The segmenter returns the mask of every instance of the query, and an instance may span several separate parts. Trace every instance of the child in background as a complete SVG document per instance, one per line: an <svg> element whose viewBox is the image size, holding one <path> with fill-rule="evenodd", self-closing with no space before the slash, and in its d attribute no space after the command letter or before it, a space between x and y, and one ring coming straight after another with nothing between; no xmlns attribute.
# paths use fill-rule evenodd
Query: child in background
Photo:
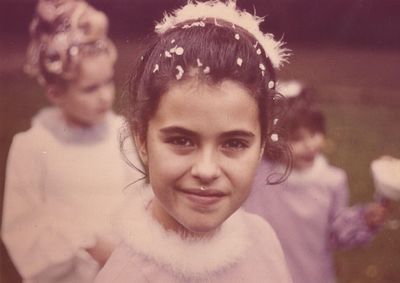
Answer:
<svg viewBox="0 0 400 283"><path fill-rule="evenodd" d="M287 133L288 142L292 149L293 169L288 179L280 184L270 187L267 183L268 177L271 172L280 171L281 164L272 162L265 157L258 169L255 179L252 192L245 204L246 209L261 216L271 223L276 232L281 243L288 263L292 278L295 283L328 283L335 282L335 274L332 260L332 252L334 248L346 248L369 242L384 221L387 210L384 204L378 203L372 203L348 207L348 194L347 179L344 171L329 164L321 152L325 138L325 126L323 114L316 106L310 92L299 81L278 82L277 91L287 97L288 108L286 114L279 123Z"/></svg>
<svg viewBox="0 0 400 283"><path fill-rule="evenodd" d="M36 77L45 88L49 99L54 106L43 110L34 118L30 130L15 135L10 150L7 166L2 233L2 238L13 262L25 282L91 282L101 266L113 249L116 239L109 224L109 218L113 210L123 198L123 188L137 177L121 158L119 150L119 129L123 124L123 118L113 113L111 108L114 100L113 66L116 59L116 49L107 36L108 20L104 14L82 1L55 1L43 0L38 3L36 13L31 26L31 41L28 51L27 71Z"/></svg>
<svg viewBox="0 0 400 283"><path fill-rule="evenodd" d="M119 216L117 226L123 240L115 250L94 282L166 282L263 282L280 283L291 282L279 243L269 224L256 215L245 213L240 207L249 194L255 171L262 155L263 149L271 146L269 135L271 130L274 110L274 75L273 66L278 67L285 58L285 52L270 34L263 34L259 29L260 19L236 8L234 1L226 2L211 1L202 3L190 3L171 15L166 15L163 21L156 26L157 34L138 63L125 106L128 114L128 119L138 151L147 173L147 181L137 187L133 199L127 201Z"/></svg>

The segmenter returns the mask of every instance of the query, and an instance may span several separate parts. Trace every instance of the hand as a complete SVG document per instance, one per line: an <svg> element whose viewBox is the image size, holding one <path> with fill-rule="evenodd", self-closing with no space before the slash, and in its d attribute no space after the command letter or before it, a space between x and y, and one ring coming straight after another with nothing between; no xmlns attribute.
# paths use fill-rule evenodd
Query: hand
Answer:
<svg viewBox="0 0 400 283"><path fill-rule="evenodd" d="M367 205L365 209L365 220L367 224L370 229L373 229L383 224L387 218L388 217L391 203L389 199L385 199L378 202L374 202Z"/></svg>
<svg viewBox="0 0 400 283"><path fill-rule="evenodd" d="M86 251L98 262L100 266L103 266L111 254L115 247L115 244L110 241L100 238L98 238L95 246L90 248L87 248Z"/></svg>

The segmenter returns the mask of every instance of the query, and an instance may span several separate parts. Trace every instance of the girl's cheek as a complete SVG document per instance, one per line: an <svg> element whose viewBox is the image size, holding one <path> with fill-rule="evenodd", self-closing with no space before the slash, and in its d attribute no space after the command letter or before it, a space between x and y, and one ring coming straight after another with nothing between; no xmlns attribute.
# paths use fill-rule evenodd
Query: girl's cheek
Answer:
<svg viewBox="0 0 400 283"><path fill-rule="evenodd" d="M190 170L192 163L189 157L185 156L173 155L167 154L165 155L164 155L162 159L158 160L157 164L154 165L158 167L161 173L171 176L175 175L179 175L186 171Z"/></svg>

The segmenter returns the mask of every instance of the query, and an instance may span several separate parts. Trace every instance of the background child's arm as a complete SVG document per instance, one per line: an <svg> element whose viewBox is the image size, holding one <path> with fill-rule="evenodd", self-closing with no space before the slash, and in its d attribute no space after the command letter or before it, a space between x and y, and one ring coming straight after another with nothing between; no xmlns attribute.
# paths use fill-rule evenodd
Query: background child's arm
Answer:
<svg viewBox="0 0 400 283"><path fill-rule="evenodd" d="M369 213L365 213L370 210L369 205L356 205L349 207L349 193L347 179L344 173L342 173L342 178L336 185L332 186L332 190L333 200L331 204L331 210L329 222L329 235L332 246L338 248L347 248L369 242L379 229L379 225L370 225L373 223L368 223L366 216Z"/></svg>
<svg viewBox="0 0 400 283"><path fill-rule="evenodd" d="M42 139L22 134L15 137L10 149L7 166L2 233L2 238L11 257L22 277L26 279L33 278L40 279L41 274L46 277L57 276L68 271L72 266L72 259L77 250L77 244L82 236L76 228L76 222L65 223L65 218L61 220L61 215L68 215L68 210L60 204L52 206L53 211L45 203L46 196L43 182L45 171L43 165L46 153L41 150L40 144Z"/></svg>

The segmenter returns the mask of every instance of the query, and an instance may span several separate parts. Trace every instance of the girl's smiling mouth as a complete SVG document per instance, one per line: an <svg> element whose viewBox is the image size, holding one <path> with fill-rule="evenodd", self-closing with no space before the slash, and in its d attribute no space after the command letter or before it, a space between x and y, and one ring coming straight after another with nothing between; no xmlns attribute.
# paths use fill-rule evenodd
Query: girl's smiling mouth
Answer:
<svg viewBox="0 0 400 283"><path fill-rule="evenodd" d="M216 189L212 189L202 190L198 188L193 188L189 189L177 189L177 191L181 193L191 202L198 205L205 206L210 206L215 204L219 202L223 199L228 196L228 194L222 191Z"/></svg>

